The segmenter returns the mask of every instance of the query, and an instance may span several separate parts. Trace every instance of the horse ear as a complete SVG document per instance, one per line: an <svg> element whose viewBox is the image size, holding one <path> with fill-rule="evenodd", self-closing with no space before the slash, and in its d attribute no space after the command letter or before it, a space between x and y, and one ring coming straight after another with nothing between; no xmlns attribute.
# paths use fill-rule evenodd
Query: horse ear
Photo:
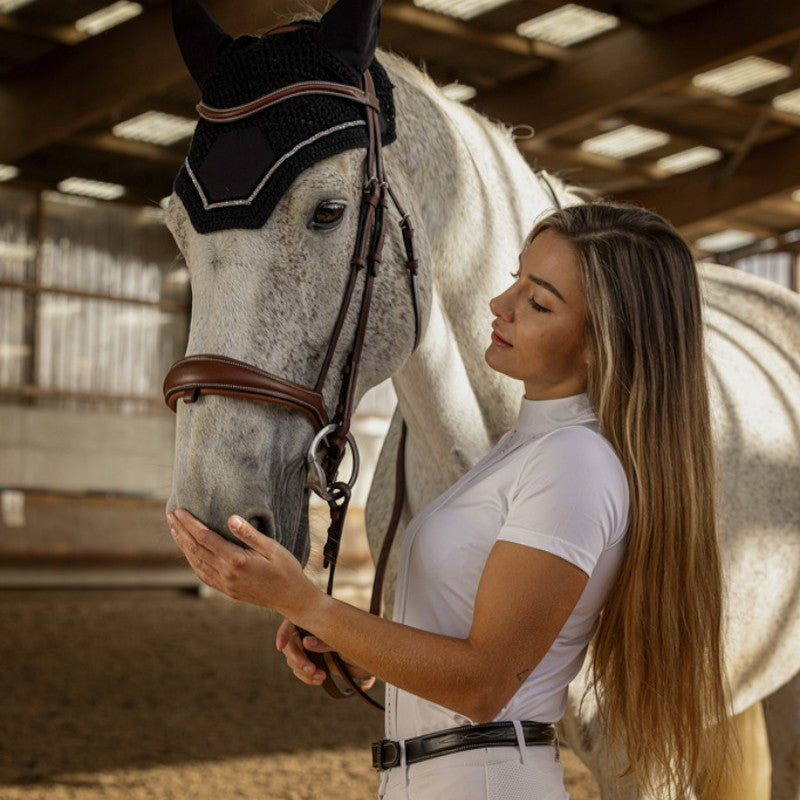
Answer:
<svg viewBox="0 0 800 800"><path fill-rule="evenodd" d="M373 59L378 40L380 21L380 10L381 0L340 0L321 18L318 36L321 44L355 70L359 76L365 71Z"/></svg>
<svg viewBox="0 0 800 800"><path fill-rule="evenodd" d="M222 30L202 0L172 0L172 17L175 36L185 63L198 86L202 87L215 58L222 46L232 41L231 37Z"/></svg>

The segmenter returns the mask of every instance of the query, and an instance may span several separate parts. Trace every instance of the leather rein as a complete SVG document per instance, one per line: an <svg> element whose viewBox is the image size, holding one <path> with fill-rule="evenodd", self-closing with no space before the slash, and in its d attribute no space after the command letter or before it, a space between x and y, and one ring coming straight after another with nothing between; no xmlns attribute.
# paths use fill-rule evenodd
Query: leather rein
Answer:
<svg viewBox="0 0 800 800"><path fill-rule="evenodd" d="M303 412L316 432L307 451L309 478L307 485L329 504L330 521L322 566L329 569L327 592L332 595L335 568L351 491L358 473L358 451L350 427L359 368L368 321L374 282L379 273L385 239L387 202L390 197L399 214L415 321L414 350L421 336L420 308L417 281L418 263L414 246L414 230L406 213L385 180L379 117L380 105L369 70L364 72L362 88L327 82L304 82L291 85L240 106L224 109L212 108L201 103L196 107L201 117L212 122L233 122L290 98L310 94L330 95L362 105L366 115L368 135L365 182L362 193L356 239L347 284L318 378L313 388L274 375L248 363L217 354L190 355L174 363L164 379L164 394L167 405L175 412L179 399L191 404L204 395L213 394L279 404ZM404 494L404 457L406 430L403 422L397 456L395 496L390 523L376 567L369 612L381 614L383 580L392 542L398 525ZM342 368L338 403L331 414L322 396L330 368L354 295L359 274L365 273L354 336ZM310 652L309 656L328 672L323 688L334 698L357 694L381 711L384 707L365 693L336 652L325 654L324 664ZM337 475L348 444L351 448L353 469L348 481L339 481ZM350 687L339 688L330 676L335 667Z"/></svg>

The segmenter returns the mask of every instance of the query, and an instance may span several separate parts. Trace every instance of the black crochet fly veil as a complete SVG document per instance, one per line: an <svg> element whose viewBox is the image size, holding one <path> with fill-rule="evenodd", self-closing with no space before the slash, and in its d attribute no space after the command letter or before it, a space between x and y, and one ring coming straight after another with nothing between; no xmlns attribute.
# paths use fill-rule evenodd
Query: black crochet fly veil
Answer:
<svg viewBox="0 0 800 800"><path fill-rule="evenodd" d="M364 108L360 104L327 95L312 94L289 98L238 121L222 123L199 119L186 161L176 179L175 190L187 209L194 228L200 233L235 228L258 228L264 225L278 201L302 171L319 161L350 149L368 147L368 134ZM316 23L302 22L294 29L263 36L241 36L223 45L202 85L202 102L213 109L240 106L292 84L309 81L325 81L360 87L360 75L318 41ZM373 58L369 68L381 106L381 143L390 144L396 137L392 87L384 68Z"/></svg>

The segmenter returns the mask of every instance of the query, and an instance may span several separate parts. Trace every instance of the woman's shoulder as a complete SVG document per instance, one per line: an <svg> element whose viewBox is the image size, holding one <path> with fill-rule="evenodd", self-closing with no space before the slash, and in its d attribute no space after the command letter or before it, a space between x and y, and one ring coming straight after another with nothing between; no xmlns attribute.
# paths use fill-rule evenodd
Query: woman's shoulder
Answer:
<svg viewBox="0 0 800 800"><path fill-rule="evenodd" d="M545 465L550 475L562 475L567 478L582 479L590 478L601 485L627 487L627 481L621 461L611 444L602 433L596 423L563 426L536 440L528 458L535 461L537 466Z"/></svg>
<svg viewBox="0 0 800 800"><path fill-rule="evenodd" d="M508 529L528 531L532 525L536 533L545 533L551 538L579 543L585 552L595 553L592 559L576 561L589 575L601 550L619 542L626 528L629 506L628 482L621 463L612 447L595 425L577 424L562 427L532 441L516 471L514 488L510 495ZM503 538L523 541L519 532L512 534L504 533Z"/></svg>
<svg viewBox="0 0 800 800"><path fill-rule="evenodd" d="M619 460L611 444L601 431L598 423L583 423L560 427L544 435L538 441L539 448L550 455L563 457L578 456L585 458L611 459L618 462Z"/></svg>

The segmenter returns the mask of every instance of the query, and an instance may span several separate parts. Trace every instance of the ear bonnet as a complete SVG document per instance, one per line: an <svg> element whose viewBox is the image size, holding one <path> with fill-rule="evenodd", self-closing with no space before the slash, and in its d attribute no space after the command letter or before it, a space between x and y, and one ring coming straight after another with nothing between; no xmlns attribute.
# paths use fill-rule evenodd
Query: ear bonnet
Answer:
<svg viewBox="0 0 800 800"><path fill-rule="evenodd" d="M297 176L309 166L344 151L368 146L368 133L363 106L343 98L321 94L294 96L232 122L199 119L187 158L176 179L174 189L185 205L195 230L201 233L234 228L260 228ZM202 106L215 110L242 106L295 83L320 81L362 87L362 73L369 68L380 105L381 143L390 144L396 137L392 86L382 66L373 57L378 35L379 3L372 0L341 0L318 22L303 21L279 28L260 37L246 35L233 39L223 32L200 0L172 0L174 30L187 66L202 92Z"/></svg>

